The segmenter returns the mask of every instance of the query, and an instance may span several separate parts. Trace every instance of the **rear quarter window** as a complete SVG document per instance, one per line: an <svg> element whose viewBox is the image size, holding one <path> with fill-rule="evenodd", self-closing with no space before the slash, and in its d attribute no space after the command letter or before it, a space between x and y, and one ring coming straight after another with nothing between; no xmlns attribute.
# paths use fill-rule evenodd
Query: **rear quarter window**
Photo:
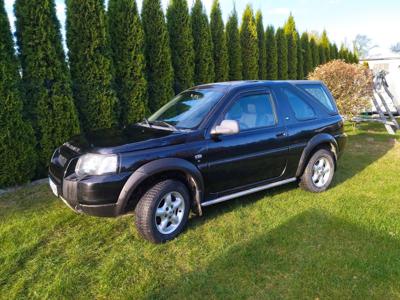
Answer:
<svg viewBox="0 0 400 300"><path fill-rule="evenodd" d="M325 107L331 113L336 113L337 111L335 105L332 100L329 96L326 91L322 86L317 84L313 85L305 84L307 85L299 85L297 86L310 95Z"/></svg>
<svg viewBox="0 0 400 300"><path fill-rule="evenodd" d="M283 87L285 88L280 88L282 94L286 99L294 114L296 119L300 121L304 121L311 120L316 118L316 114L313 108L307 102L297 91L297 94L295 89L290 89Z"/></svg>

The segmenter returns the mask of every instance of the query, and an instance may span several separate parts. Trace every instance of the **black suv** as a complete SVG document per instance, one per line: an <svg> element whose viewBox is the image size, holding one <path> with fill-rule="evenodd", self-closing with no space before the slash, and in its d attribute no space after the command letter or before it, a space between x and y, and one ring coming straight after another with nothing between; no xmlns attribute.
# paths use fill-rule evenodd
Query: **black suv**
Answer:
<svg viewBox="0 0 400 300"><path fill-rule="evenodd" d="M203 207L298 180L301 187L313 192L323 192L330 185L336 166L336 162L342 152L346 142L346 136L343 131L343 121L337 110L334 100L327 88L319 81L242 81L202 85L184 91L143 122L120 129L104 129L74 137L55 151L51 159L49 170L50 185L53 192L75 211L97 216L114 217L134 211L136 225L142 237L157 243L172 239L182 231L188 220L190 209L201 216Z"/></svg>

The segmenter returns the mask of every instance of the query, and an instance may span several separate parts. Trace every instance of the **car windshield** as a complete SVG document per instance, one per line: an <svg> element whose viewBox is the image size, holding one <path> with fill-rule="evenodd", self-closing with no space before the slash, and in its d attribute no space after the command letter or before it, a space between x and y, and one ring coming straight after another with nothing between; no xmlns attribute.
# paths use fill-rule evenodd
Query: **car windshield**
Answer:
<svg viewBox="0 0 400 300"><path fill-rule="evenodd" d="M223 95L222 91L214 89L199 89L197 90L191 90L183 92L177 96L151 116L148 120L151 123L167 123L179 129L195 129L202 121L206 115Z"/></svg>

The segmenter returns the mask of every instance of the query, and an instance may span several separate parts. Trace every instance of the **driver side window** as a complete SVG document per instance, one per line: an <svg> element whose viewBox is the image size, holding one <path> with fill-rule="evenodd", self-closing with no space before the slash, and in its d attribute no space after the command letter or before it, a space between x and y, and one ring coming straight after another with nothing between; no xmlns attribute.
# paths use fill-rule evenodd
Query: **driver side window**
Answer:
<svg viewBox="0 0 400 300"><path fill-rule="evenodd" d="M256 95L252 95L244 96L236 100L235 102L224 116L224 120L234 120L238 122L240 130L252 129L256 128L272 126L276 124L275 114L273 109L271 96L268 94L260 94Z"/></svg>

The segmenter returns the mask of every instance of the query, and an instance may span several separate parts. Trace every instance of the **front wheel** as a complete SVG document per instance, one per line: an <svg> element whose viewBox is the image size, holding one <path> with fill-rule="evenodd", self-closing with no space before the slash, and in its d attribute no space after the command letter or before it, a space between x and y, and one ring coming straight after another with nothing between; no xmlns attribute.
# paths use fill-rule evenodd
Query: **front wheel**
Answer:
<svg viewBox="0 0 400 300"><path fill-rule="evenodd" d="M135 222L138 230L142 237L155 243L161 243L172 239L182 232L187 222L190 209L189 193L185 185L179 181L173 180L166 180L158 183L148 190L140 200L135 210Z"/></svg>
<svg viewBox="0 0 400 300"><path fill-rule="evenodd" d="M331 152L325 149L321 149L314 153L310 159L308 163L300 180L300 186L304 189L308 191L315 192L322 192L326 190L330 185L332 181L335 169L334 158Z"/></svg>

